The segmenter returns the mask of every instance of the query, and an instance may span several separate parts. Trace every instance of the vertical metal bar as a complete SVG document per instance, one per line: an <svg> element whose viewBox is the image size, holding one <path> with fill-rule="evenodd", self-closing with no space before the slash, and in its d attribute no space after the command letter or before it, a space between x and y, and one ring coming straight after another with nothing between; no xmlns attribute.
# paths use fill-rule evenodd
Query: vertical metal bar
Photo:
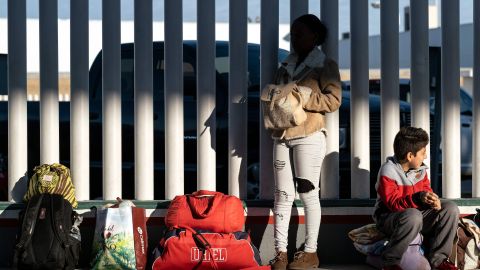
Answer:
<svg viewBox="0 0 480 270"><path fill-rule="evenodd" d="M472 170L473 168L472 179L473 184L472 191L472 197L476 198L480 197L480 1L476 0L473 5L474 5L473 12L473 26L474 51L473 49L474 57L474 62L473 71L474 75L473 92L473 154Z"/></svg>
<svg viewBox="0 0 480 270"><path fill-rule="evenodd" d="M121 72L120 15L120 0L103 0L102 13L102 43L103 51L102 55L103 91L102 99L103 131L103 200L111 200L122 194L122 146L121 135L122 131L121 116Z"/></svg>
<svg viewBox="0 0 480 270"><path fill-rule="evenodd" d="M290 25L292 24L294 20L301 16L305 14L308 14L308 0L290 0ZM291 44L290 45L290 51L293 51Z"/></svg>
<svg viewBox="0 0 480 270"><path fill-rule="evenodd" d="M326 155L322 165L321 182L321 198L339 198L339 111L335 112L326 114L326 128L328 132L328 135L326 139ZM321 0L321 19L328 29L328 35L325 43L322 48L326 56L338 62L338 51L339 11L338 0Z"/></svg>
<svg viewBox="0 0 480 270"><path fill-rule="evenodd" d="M308 14L308 0L290 0L290 24L292 24L295 19L303 15Z"/></svg>
<svg viewBox="0 0 480 270"><path fill-rule="evenodd" d="M215 89L216 85L215 54L215 0L197 0L197 175L197 189L216 190L216 154L215 150L216 132L215 97L216 93Z"/></svg>
<svg viewBox="0 0 480 270"><path fill-rule="evenodd" d="M153 144L154 144L153 131L153 41L152 0L136 0L134 3L134 103L135 153L135 198L139 200L150 200L154 199L154 169L153 165L154 161Z"/></svg>
<svg viewBox="0 0 480 270"><path fill-rule="evenodd" d="M71 20L70 29L70 33L75 33L70 36L70 55L71 59L70 63L71 91L71 122L70 126L71 148L70 154L71 162L71 175L75 185L76 198L79 200L89 200L89 183L90 179L89 160L90 155L89 134L89 28L88 1L80 0L71 0L70 7Z"/></svg>
<svg viewBox="0 0 480 270"><path fill-rule="evenodd" d="M385 160L387 156L393 155L393 143L395 136L398 131L400 126L399 111L399 37L398 13L399 14L398 0L382 0L381 3L381 88L381 161Z"/></svg>
<svg viewBox="0 0 480 270"><path fill-rule="evenodd" d="M369 138L370 134L369 129L364 127L369 127L369 82L368 31L368 0L350 0L351 55L351 102L350 121L351 131L350 135L351 139L351 198L370 198L370 147Z"/></svg>
<svg viewBox="0 0 480 270"><path fill-rule="evenodd" d="M230 22L229 23L229 48L230 62L229 66L235 68L230 68L229 77L229 137L229 194L237 196L243 199L247 199L247 151L248 103L248 76L248 62L247 27L247 0L230 0L229 5Z"/></svg>
<svg viewBox="0 0 480 270"><path fill-rule="evenodd" d="M165 167L165 199L172 199L177 195L184 194L184 142L183 137L184 133L183 126L183 49L182 39L183 37L182 30L182 1L174 0L165 0L165 58L165 92Z"/></svg>
<svg viewBox="0 0 480 270"><path fill-rule="evenodd" d="M412 106L411 115L411 126L423 128L428 133L430 133L430 124L429 120L430 116L429 98L430 94L429 79L429 55L428 22L428 0L410 0L411 28L411 102ZM427 166L429 166L430 154L430 147L427 147L427 160L424 161Z"/></svg>
<svg viewBox="0 0 480 270"><path fill-rule="evenodd" d="M8 159L8 200L17 202L21 202L26 189L27 179L28 152L27 145L27 81L26 77L27 73L26 46L26 0L9 0L8 3Z"/></svg>
<svg viewBox="0 0 480 270"><path fill-rule="evenodd" d="M267 84L272 82L278 65L278 35L279 13L279 4L277 0L261 0L261 41L260 64L260 90ZM273 165L273 144L270 131L265 130L263 123L263 114L260 112L260 199L273 199L274 192Z"/></svg>
<svg viewBox="0 0 480 270"><path fill-rule="evenodd" d="M442 107L442 194L444 198L461 198L460 178L461 174L460 168L461 168L460 141L460 132L461 128L460 123L459 90L459 80L460 76L459 65L459 0L442 0L442 8L441 12L442 20L442 46L441 57Z"/></svg>
<svg viewBox="0 0 480 270"><path fill-rule="evenodd" d="M58 74L58 33L57 10L57 0L42 0L39 4L39 15L40 65L40 164L59 162L59 111Z"/></svg>

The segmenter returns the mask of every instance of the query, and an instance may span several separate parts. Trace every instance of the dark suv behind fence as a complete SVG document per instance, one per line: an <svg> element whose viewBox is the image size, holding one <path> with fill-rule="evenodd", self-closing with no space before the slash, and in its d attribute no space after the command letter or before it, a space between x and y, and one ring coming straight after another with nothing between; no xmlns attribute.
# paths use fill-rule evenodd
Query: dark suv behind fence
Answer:
<svg viewBox="0 0 480 270"><path fill-rule="evenodd" d="M122 129L122 181L124 198L133 198L134 194L134 134L133 130L134 108L134 45L130 43L121 45ZM185 192L193 192L196 188L196 157L196 41L185 41L183 47L184 93ZM217 167L217 187L219 191L227 192L228 162L228 71L228 42L216 41L216 95L217 139L216 143ZM259 168L259 109L260 45L248 43L248 198L256 198L258 194ZM90 197L93 199L102 197L102 54L100 51L90 69L90 134L91 186ZM154 163L155 198L160 199L164 197L165 156L164 139L164 42L153 42L154 128ZM350 95L348 85L344 85L340 110L340 154L340 198L350 198ZM378 95L371 94L369 99L370 103L370 139L371 155L370 159L371 197L375 197L374 186L377 172L381 162L380 157L380 99ZM28 102L28 128L29 170L39 163L39 102ZM69 166L70 154L70 130L69 126L70 110L69 102L60 102L60 162ZM0 102L0 155L7 152L7 102ZM406 102L400 102L400 122L402 126L410 124L410 105ZM284 59L289 53L284 50L279 50L278 59Z"/></svg>
<svg viewBox="0 0 480 270"><path fill-rule="evenodd" d="M196 189L196 74L196 41L185 41L183 49L184 91L185 192L190 192ZM217 139L216 143L217 163L217 190L227 192L228 160L228 74L229 70L228 42L216 41L216 95ZM259 174L258 170L259 150L259 116L260 46L256 44L248 44L248 51L248 194L249 198L255 198L258 193ZM134 52L134 44L122 44L122 129L123 179L125 187L133 187L134 155L133 141ZM154 105L155 121L154 126L155 198L163 198L164 180L164 101L163 42L155 42L153 54L154 82ZM346 198L350 196L350 149L349 145L350 93L343 90L343 98L340 110L340 157L341 197ZM90 72L91 110L91 136L100 136L101 132L102 75L101 68L101 51L93 63ZM374 184L380 161L380 99L378 95L370 95L371 124L371 179ZM93 197L100 196L101 184L101 152L97 148L91 148L92 168L92 176L93 186L98 186L91 191ZM400 106L401 114L401 125L408 125L410 106L403 101ZM278 58L282 60L289 54L286 50L279 50ZM133 188L125 188L124 196L133 197ZM375 195L372 184L372 197ZM98 163L98 168L92 165Z"/></svg>

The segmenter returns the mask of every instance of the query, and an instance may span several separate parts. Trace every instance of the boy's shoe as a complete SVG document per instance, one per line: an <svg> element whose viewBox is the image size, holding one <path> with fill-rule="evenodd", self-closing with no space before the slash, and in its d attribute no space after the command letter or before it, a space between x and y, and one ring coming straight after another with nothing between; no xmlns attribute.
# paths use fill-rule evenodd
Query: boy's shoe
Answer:
<svg viewBox="0 0 480 270"><path fill-rule="evenodd" d="M294 260L289 264L288 265L288 269L304 269L317 268L319 264L319 260L316 252L311 253L302 251L298 251L300 252L296 252L294 256Z"/></svg>
<svg viewBox="0 0 480 270"><path fill-rule="evenodd" d="M288 268L286 268L288 264L288 257L286 252L284 252L278 251L275 256L271 261L270 259L269 265L270 265L272 270L285 270Z"/></svg>
<svg viewBox="0 0 480 270"><path fill-rule="evenodd" d="M381 269L384 270L403 270L400 266L396 265L392 265L394 266L385 266Z"/></svg>
<svg viewBox="0 0 480 270"><path fill-rule="evenodd" d="M458 268L451 262L447 259L445 259L441 264L434 268L436 270L458 270Z"/></svg>

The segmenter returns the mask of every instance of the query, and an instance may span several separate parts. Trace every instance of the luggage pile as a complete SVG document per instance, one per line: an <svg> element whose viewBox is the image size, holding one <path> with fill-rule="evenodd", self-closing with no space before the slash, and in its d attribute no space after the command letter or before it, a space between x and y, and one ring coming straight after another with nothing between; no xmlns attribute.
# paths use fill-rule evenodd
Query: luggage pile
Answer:
<svg viewBox="0 0 480 270"><path fill-rule="evenodd" d="M81 239L79 226L83 219L73 209L77 204L69 169L61 164L45 164L34 168L34 175L29 179L28 190L23 199L27 204L26 209L20 212L19 222L20 226L15 249L14 268L19 269L74 269L80 257Z"/></svg>
<svg viewBox="0 0 480 270"><path fill-rule="evenodd" d="M249 234L243 231L245 218L242 202L236 197L213 191L200 190L189 195L176 196L171 203L166 215L165 222L168 229L153 252L154 260L152 270L175 269L261 269L261 263L259 252L252 243Z"/></svg>

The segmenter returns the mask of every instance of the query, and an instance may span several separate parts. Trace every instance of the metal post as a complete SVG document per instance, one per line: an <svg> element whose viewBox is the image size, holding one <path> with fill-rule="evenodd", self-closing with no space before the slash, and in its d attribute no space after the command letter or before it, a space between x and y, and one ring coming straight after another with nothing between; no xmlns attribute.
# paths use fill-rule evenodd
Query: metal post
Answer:
<svg viewBox="0 0 480 270"><path fill-rule="evenodd" d="M326 114L326 128L328 132L328 135L326 139L326 155L322 165L321 176L321 198L339 198L339 110L335 112ZM338 0L321 0L321 19L328 29L328 35L325 43L322 48L326 56L338 62L338 33L339 23L338 19L339 15L339 11Z"/></svg>
<svg viewBox="0 0 480 270"><path fill-rule="evenodd" d="M308 0L290 0L290 25L292 24L294 20L301 16L305 14L308 14ZM290 45L290 51L293 51L291 44Z"/></svg>
<svg viewBox="0 0 480 270"><path fill-rule="evenodd" d="M135 198L139 200L150 200L154 199L154 154L153 147L154 141L153 136L154 132L153 125L153 59L152 0L135 0L134 5L134 101L135 155Z"/></svg>
<svg viewBox="0 0 480 270"><path fill-rule="evenodd" d="M430 115L429 98L430 94L429 79L429 60L428 17L428 0L410 0L411 28L411 102L412 106L411 117L411 126L420 127L430 134ZM430 163L430 147L427 147L427 160L424 161L428 167Z"/></svg>
<svg viewBox="0 0 480 270"><path fill-rule="evenodd" d="M248 103L248 87L247 83L248 79L247 75L248 71L247 22L247 0L230 0L229 12L230 16L229 31L229 43L230 67L229 78L229 134L229 194L237 196L243 199L247 199L247 151Z"/></svg>
<svg viewBox="0 0 480 270"><path fill-rule="evenodd" d="M461 173L460 137L460 132L461 128L460 123L459 88L459 77L460 79L459 64L459 0L442 0L442 8L441 12L442 20L442 46L441 57L442 105L442 192L443 198L461 198L461 192L460 179Z"/></svg>
<svg viewBox="0 0 480 270"><path fill-rule="evenodd" d="M40 67L40 164L59 162L59 111L58 76L58 33L57 10L57 0L42 0L39 6L39 15Z"/></svg>
<svg viewBox="0 0 480 270"><path fill-rule="evenodd" d="M71 62L70 66L71 88L71 122L70 126L71 148L70 154L71 162L71 176L75 186L76 199L81 200L89 200L89 186L90 176L89 159L90 155L89 122L89 48L89 30L88 1L80 0L71 0L70 7L71 18L70 33L76 33L70 35L70 40Z"/></svg>
<svg viewBox="0 0 480 270"><path fill-rule="evenodd" d="M215 150L216 132L215 97L216 93L215 44L215 0L197 0L197 189L216 190L216 154Z"/></svg>
<svg viewBox="0 0 480 270"><path fill-rule="evenodd" d="M165 163L165 199L173 199L176 195L180 195L184 193L184 142L183 137L184 133L183 126L183 75L182 8L182 1L174 0L165 0L165 49L164 53L165 65L165 83Z"/></svg>
<svg viewBox="0 0 480 270"><path fill-rule="evenodd" d="M369 138L370 134L369 129L364 127L369 127L369 68L368 45L368 0L350 0L351 55L351 110L350 115L351 131L350 135L351 139L351 198L370 198L370 147Z"/></svg>
<svg viewBox="0 0 480 270"><path fill-rule="evenodd" d="M474 29L473 33L474 37L474 51L473 49L474 57L474 68L473 99L473 158L472 167L473 171L472 178L473 185L472 190L472 197L480 198L480 1L476 0L473 4L474 5L473 20L473 25Z"/></svg>
<svg viewBox="0 0 480 270"><path fill-rule="evenodd" d="M110 200L114 199L122 194L122 147L121 134L122 130L121 119L121 64L120 25L120 0L103 0L102 13L102 41L103 51L102 55L103 91L102 99L103 131L103 200Z"/></svg>
<svg viewBox="0 0 480 270"><path fill-rule="evenodd" d="M398 4L398 0L382 0L381 3L381 88L381 161L386 160L386 157L393 155L393 144L395 136L398 131L400 126L399 119L399 42L399 32L398 17L399 11Z"/></svg>
<svg viewBox="0 0 480 270"><path fill-rule="evenodd" d="M261 0L261 41L260 64L260 90L267 84L272 82L274 78L274 74L278 66L278 44L279 4L277 0ZM260 111L260 199L273 199L274 191L273 166L273 144L270 131L265 130L263 123L263 115Z"/></svg>
<svg viewBox="0 0 480 270"><path fill-rule="evenodd" d="M295 19L303 15L308 14L308 0L290 0L290 24L292 24Z"/></svg>
<svg viewBox="0 0 480 270"><path fill-rule="evenodd" d="M21 202L26 189L28 164L27 135L27 81L26 77L27 73L26 46L26 0L9 0L8 3L8 159L8 201Z"/></svg>

